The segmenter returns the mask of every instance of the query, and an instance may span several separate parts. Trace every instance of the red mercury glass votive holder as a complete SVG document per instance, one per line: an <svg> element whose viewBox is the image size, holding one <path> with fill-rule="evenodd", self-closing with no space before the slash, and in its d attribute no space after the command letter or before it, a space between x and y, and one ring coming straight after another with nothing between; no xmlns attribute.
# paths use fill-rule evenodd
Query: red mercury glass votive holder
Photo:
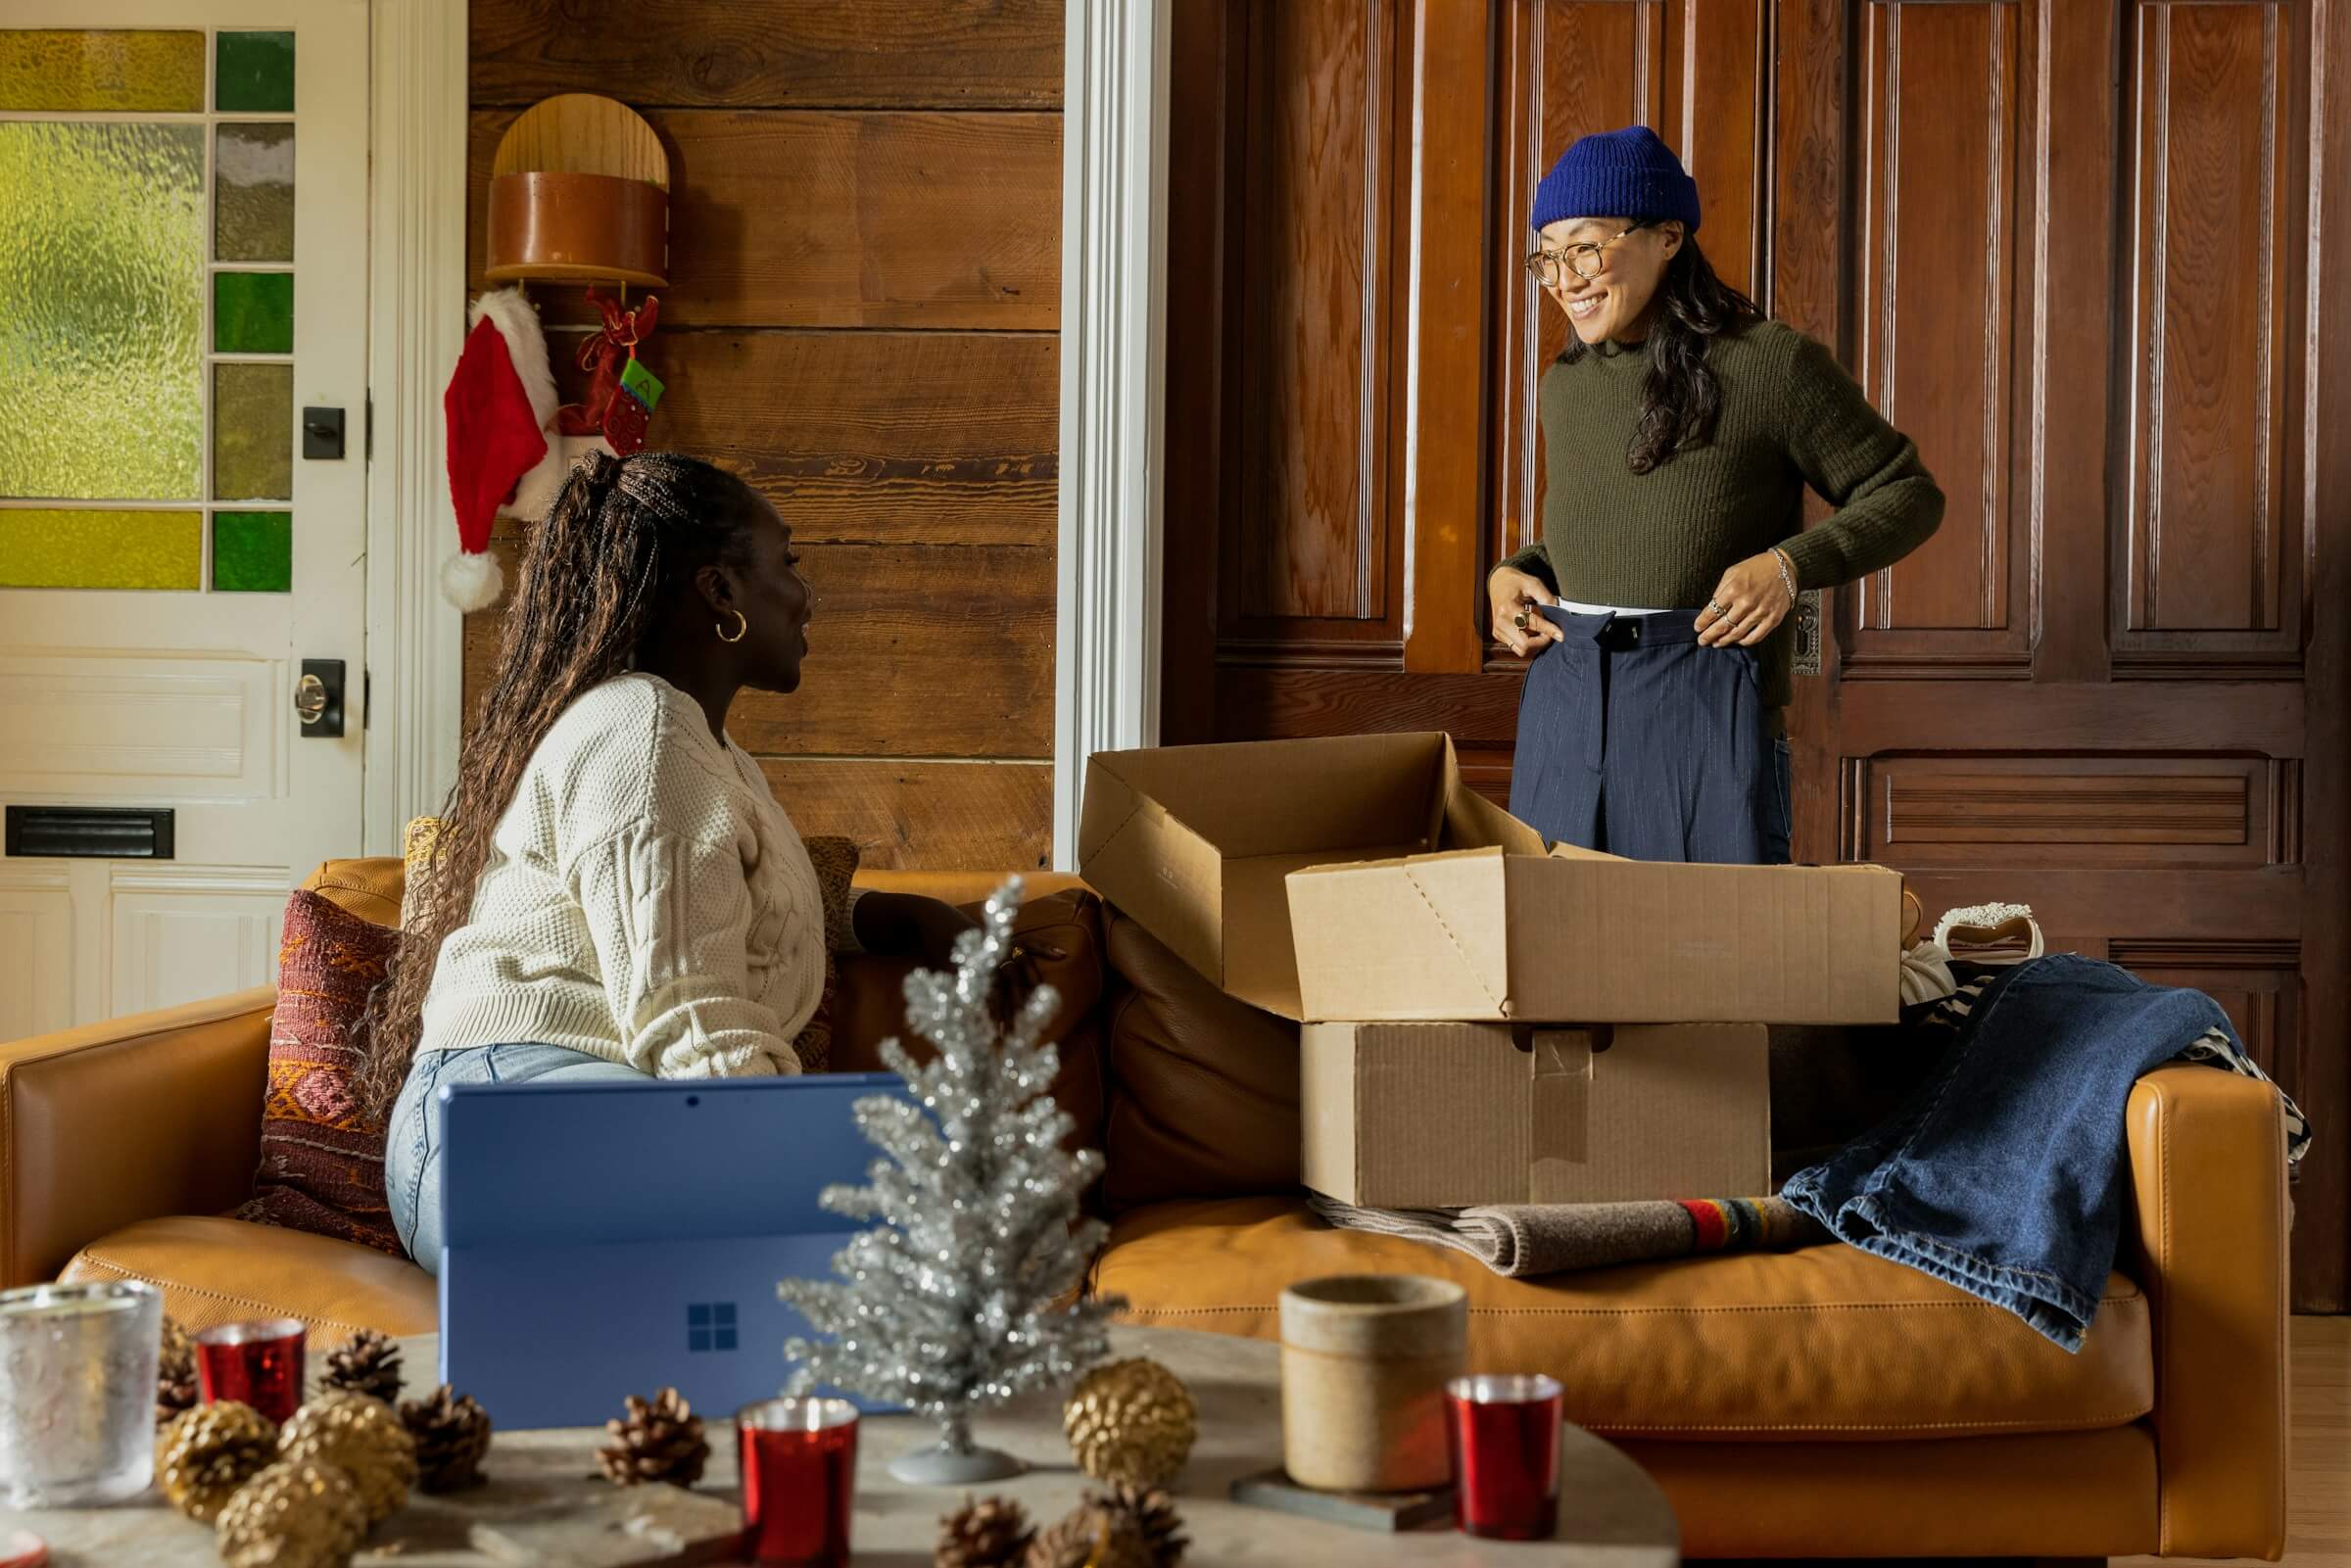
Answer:
<svg viewBox="0 0 2351 1568"><path fill-rule="evenodd" d="M737 1414L744 1531L743 1549L750 1561L771 1564L824 1565L833 1568L848 1562L850 1526L854 1500L858 1414L847 1401L830 1398L782 1398L745 1406Z"/></svg>
<svg viewBox="0 0 2351 1568"><path fill-rule="evenodd" d="M1559 1443L1563 1414L1562 1386L1550 1376L1463 1376L1447 1383L1447 1426L1455 1478L1455 1521L1463 1532L1476 1536L1511 1540L1550 1540L1557 1526Z"/></svg>
<svg viewBox="0 0 2351 1568"><path fill-rule="evenodd" d="M283 1424L302 1403L305 1363L306 1330L301 1320L285 1318L233 1323L207 1329L194 1336L201 1396L205 1403L225 1400L246 1403L272 1421Z"/></svg>

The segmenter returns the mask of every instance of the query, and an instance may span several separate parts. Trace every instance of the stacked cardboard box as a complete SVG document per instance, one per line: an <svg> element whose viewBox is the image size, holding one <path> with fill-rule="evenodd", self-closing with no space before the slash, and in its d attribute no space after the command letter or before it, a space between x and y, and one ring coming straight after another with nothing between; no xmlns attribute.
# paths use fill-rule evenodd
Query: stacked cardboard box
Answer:
<svg viewBox="0 0 2351 1568"><path fill-rule="evenodd" d="M1088 767L1080 868L1090 883L1204 974L1240 999L1300 1022L1305 1181L1351 1204L1394 1208L1754 1195L1769 1191L1768 1024L1891 1022L1898 1010L1899 877L1879 867L1743 867L1644 863L1545 843L1535 832L1464 785L1449 736L1428 733L1098 753Z"/></svg>

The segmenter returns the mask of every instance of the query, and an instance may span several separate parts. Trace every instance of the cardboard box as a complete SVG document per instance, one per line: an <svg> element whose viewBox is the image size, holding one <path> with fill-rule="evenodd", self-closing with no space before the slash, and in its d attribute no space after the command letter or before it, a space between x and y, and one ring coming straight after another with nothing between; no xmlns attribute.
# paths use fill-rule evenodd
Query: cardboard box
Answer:
<svg viewBox="0 0 2351 1568"><path fill-rule="evenodd" d="M1304 1016L1307 1020L1831 1023L1892 1022L1897 1019L1902 887L1897 874L1876 866L1764 867L1637 862L1560 845L1545 856L1488 848L1301 870L1287 879Z"/></svg>
<svg viewBox="0 0 2351 1568"><path fill-rule="evenodd" d="M1615 1025L1569 1029L1457 1023L1312 1023L1302 1030L1303 1178L1306 1185L1344 1202L1378 1208L1424 1208L1505 1203L1569 1203L1760 1196L1770 1187L1768 1034L1761 1024Z"/></svg>
<svg viewBox="0 0 2351 1568"><path fill-rule="evenodd" d="M1080 869L1087 882L1225 992L1289 1019L1303 1017L1286 878L1303 867L1473 847L1540 857L1541 835L1463 785L1451 739L1435 732L1149 749L1096 754L1089 760L1080 832Z"/></svg>

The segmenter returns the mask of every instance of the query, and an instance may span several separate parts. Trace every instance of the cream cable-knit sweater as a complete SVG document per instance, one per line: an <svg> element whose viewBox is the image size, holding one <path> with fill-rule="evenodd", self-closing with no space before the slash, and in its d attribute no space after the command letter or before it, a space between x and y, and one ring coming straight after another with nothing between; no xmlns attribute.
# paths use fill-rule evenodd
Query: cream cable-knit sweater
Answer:
<svg viewBox="0 0 2351 1568"><path fill-rule="evenodd" d="M544 1042L587 1052L665 1078L798 1072L792 1045L820 1002L826 927L817 878L800 838L749 756L715 736L696 702L652 675L626 674L587 691L559 717L532 757L497 830L467 922L445 940L423 1012L419 1052L516 1042Z"/></svg>

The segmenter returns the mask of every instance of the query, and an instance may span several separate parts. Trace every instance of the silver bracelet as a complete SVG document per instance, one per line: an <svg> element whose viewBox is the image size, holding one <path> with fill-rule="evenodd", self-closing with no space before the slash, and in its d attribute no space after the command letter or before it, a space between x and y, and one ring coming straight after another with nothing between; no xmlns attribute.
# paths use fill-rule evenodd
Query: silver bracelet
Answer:
<svg viewBox="0 0 2351 1568"><path fill-rule="evenodd" d="M1799 596L1790 558L1785 550L1778 546L1771 546L1772 551L1792 606Z"/></svg>

